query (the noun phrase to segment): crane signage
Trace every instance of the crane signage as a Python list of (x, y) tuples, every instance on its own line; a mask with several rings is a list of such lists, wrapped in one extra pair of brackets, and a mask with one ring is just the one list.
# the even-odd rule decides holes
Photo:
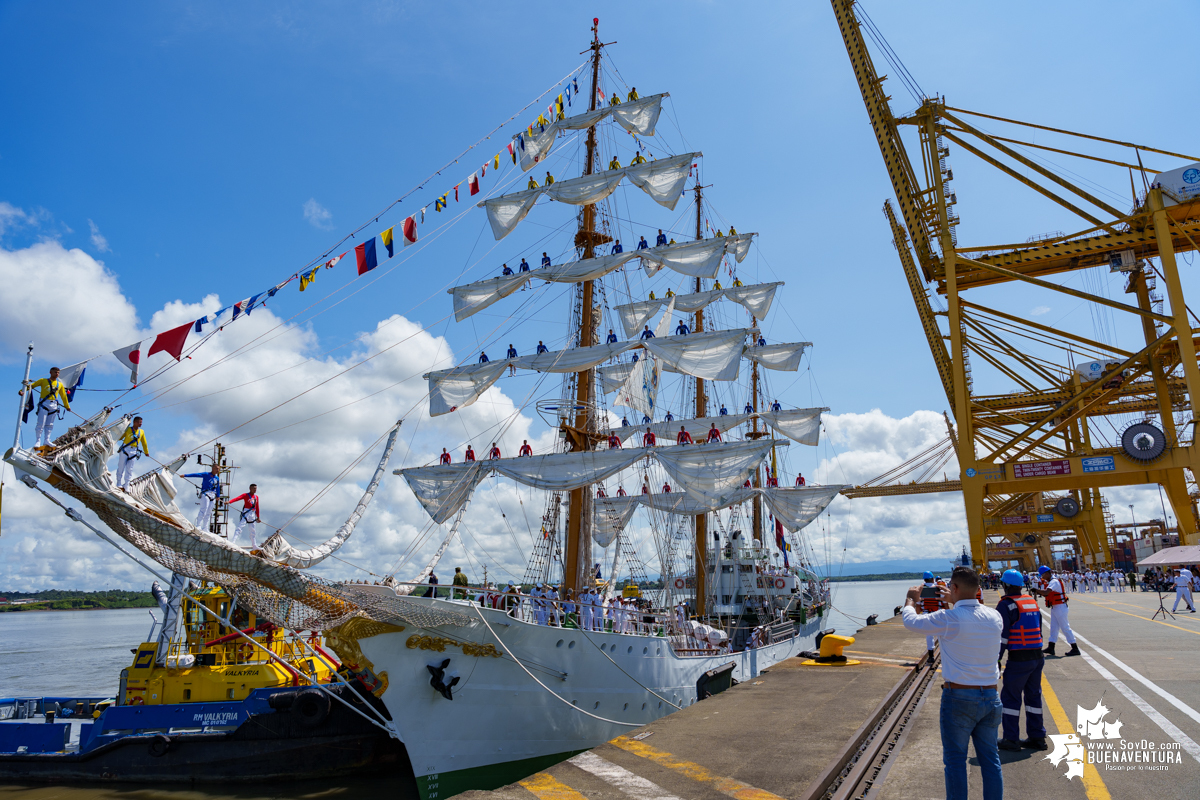
[(1001, 518), (1003, 524), (1007, 525), (1012, 524), (1027, 524), (1031, 522), (1031, 517), (1028, 515), (1018, 515), (1014, 516), (1005, 516)]
[(1178, 197), (1181, 201), (1188, 200), (1200, 195), (1200, 163), (1195, 163), (1190, 165), (1158, 174), (1153, 182)]
[(1068, 458), (1048, 461), (1016, 463), (1012, 465), (1014, 478), (1041, 477), (1060, 475), (1066, 475), (1071, 473), (1071, 466)]
[(1084, 473), (1092, 472), (1115, 471), (1115, 460), (1113, 456), (1093, 456), (1081, 458), (1081, 462)]

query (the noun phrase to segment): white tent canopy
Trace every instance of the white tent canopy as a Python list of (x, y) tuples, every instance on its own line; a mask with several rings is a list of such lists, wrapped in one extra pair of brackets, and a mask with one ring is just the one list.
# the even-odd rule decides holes
[(694, 152), (556, 182), (551, 185), (528, 189), (483, 201), (478, 205), (485, 208), (495, 237), (498, 241), (508, 235), (530, 211), (538, 198), (544, 194), (556, 201), (574, 205), (585, 205), (603, 200), (616, 189), (622, 179), (627, 179), (661, 205), (673, 211), (680, 197), (692, 164), (703, 153)]
[(1144, 559), (1138, 561), (1138, 568), (1151, 566), (1182, 565), (1200, 564), (1200, 546), (1190, 545), (1165, 548)]

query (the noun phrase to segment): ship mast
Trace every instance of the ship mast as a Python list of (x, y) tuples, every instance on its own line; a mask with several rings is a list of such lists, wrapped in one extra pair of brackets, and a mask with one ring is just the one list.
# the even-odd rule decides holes
[[(694, 548), (695, 568), (695, 612), (698, 617), (703, 617), (706, 611), (707, 581), (707, 513), (700, 513), (695, 518), (695, 544)], [(694, 190), (696, 197), (696, 241), (703, 239), (702, 187), (697, 174), (697, 180)], [(700, 418), (706, 416), (707, 399), (703, 378), (696, 378), (696, 386), (695, 417)], [(703, 331), (703, 307), (695, 311), (694, 330), (697, 334)], [(701, 278), (697, 277), (695, 290), (698, 294), (703, 291)]]
[[(591, 516), (592, 496), (587, 486), (569, 492), (564, 579), (564, 586), (577, 596), (583, 584), (582, 575), (585, 569), (590, 573), (590, 563), (584, 563), (583, 554), (587, 553), (590, 561)], [(595, 420), (592, 413), (594, 373), (592, 368), (576, 374), (576, 410), (573, 429), (566, 430), (571, 451), (590, 450), (594, 440)], [(594, 345), (594, 288), (592, 279), (582, 284), (581, 318), (578, 347)], [(586, 204), (582, 210), (580, 228), (576, 238), (576, 246), (582, 249), (582, 259), (594, 258), (597, 240), (595, 228), (595, 204)], [(598, 18), (594, 18), (592, 32), (592, 80), (588, 111), (597, 109), (601, 45), (598, 35)], [(593, 125), (587, 130), (584, 175), (593, 174), (596, 167), (597, 126)]]

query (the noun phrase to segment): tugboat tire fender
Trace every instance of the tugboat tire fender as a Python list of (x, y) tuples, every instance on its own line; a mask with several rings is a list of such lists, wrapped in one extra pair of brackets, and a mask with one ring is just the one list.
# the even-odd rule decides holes
[(291, 708), (292, 713), (296, 715), (298, 723), (302, 726), (312, 728), (323, 722), (330, 713), (331, 705), (329, 698), (319, 690), (313, 689), (308, 689), (297, 692)]
[(157, 758), (164, 756), (170, 751), (172, 743), (171, 737), (163, 734), (158, 734), (149, 742), (148, 751), (150, 755)]

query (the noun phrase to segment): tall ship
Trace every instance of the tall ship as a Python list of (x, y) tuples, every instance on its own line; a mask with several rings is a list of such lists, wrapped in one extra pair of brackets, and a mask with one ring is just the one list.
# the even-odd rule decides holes
[[(789, 447), (818, 445), (823, 408), (795, 408), (778, 401), (771, 376), (797, 373), (811, 342), (768, 341), (759, 326), (779, 309), (780, 282), (743, 281), (738, 272), (758, 237), (722, 221), (700, 179), (700, 151), (673, 152), (656, 134), (667, 93), (641, 95), (605, 65), (605, 48), (594, 20), (588, 60), (544, 116), (512, 138), (508, 151), (521, 172), (477, 205), (497, 243), (549, 205), (576, 206), (574, 221), (512, 257), (498, 275), (450, 288), (453, 317), (460, 323), (485, 309), (527, 340), (541, 336), (535, 352), (485, 355), (506, 342), (493, 333), (479, 341), (464, 364), (427, 372), (428, 402), (414, 417), (451, 415), (471, 406), (500, 380), (536, 375), (536, 386), (484, 440), (419, 456), (394, 471), (429, 517), (414, 523), (442, 537), (434, 555), (418, 571), (371, 582), (334, 581), (313, 570), (349, 541), (385, 475), (402, 419), (385, 431), (385, 450), (357, 508), (329, 540), (304, 547), (280, 530), (253, 547), (192, 524), (175, 503), (183, 460), (152, 470), (119, 489), (108, 467), (132, 422), (103, 409), (45, 447), (24, 448), (19, 437), (4, 458), (50, 499), (62, 493), (94, 512), (136, 558), (147, 557), (180, 579), (219, 586), (257, 619), (290, 631), (319, 631), (323, 647), (305, 651), (309, 671), (297, 673), (333, 703), (348, 704), (346, 686), (379, 700), (354, 709), (403, 745), (422, 798), (443, 798), (468, 789), (498, 787), (699, 701), (728, 680), (746, 680), (811, 646), (829, 609), (829, 587), (814, 569), (814, 548), (802, 532), (845, 486), (812, 484), (787, 466)], [(544, 512), (529, 528), (533, 543), (521, 581), (436, 584), (435, 569), (460, 532), (469, 506), (493, 502), (476, 490), (492, 478), (535, 491)], [(553, 433), (545, 453), (528, 445), (505, 455), (495, 443), (521, 414), (539, 416)], [(554, 287), (564, 288), (566, 339), (544, 322)], [(556, 149), (578, 174), (551, 175)], [(649, 222), (633, 222), (643, 200), (637, 190), (651, 198)]]

